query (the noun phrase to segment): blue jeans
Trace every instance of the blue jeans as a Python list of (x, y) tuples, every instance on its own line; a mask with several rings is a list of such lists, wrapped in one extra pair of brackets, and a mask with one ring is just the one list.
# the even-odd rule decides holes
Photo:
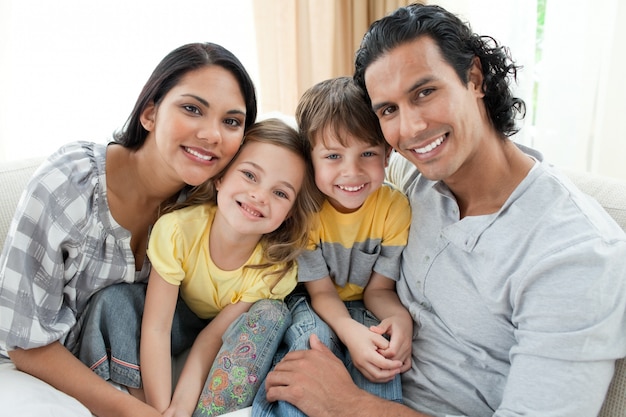
[[(315, 313), (310, 304), (310, 300), (305, 291), (298, 289), (284, 300), (292, 314), (292, 323), (285, 333), (284, 339), (278, 350), (274, 359), (274, 366), (290, 351), (309, 349), (309, 338), (314, 332), (319, 338), (338, 358), (342, 360), (356, 385), (370, 393), (386, 399), (402, 403), (402, 391), (400, 375), (396, 376), (393, 380), (387, 383), (378, 383), (372, 382), (365, 378), (352, 362), (348, 349), (343, 345), (338, 337), (326, 323)], [(299, 409), (287, 402), (279, 401), (273, 403), (267, 402), (265, 386), (262, 383), (253, 401), (252, 416), (257, 417), (275, 416), (279, 417), (306, 416)], [(367, 327), (378, 324), (379, 320), (366, 309), (362, 301), (351, 301), (345, 303), (352, 318)]]
[[(222, 339), (223, 343), (206, 381), (195, 416), (218, 415), (250, 405), (259, 386), (272, 365), (273, 358), (285, 332), (291, 323), (289, 311), (283, 302), (275, 300), (260, 300), (253, 305), (248, 312), (237, 318), (226, 331)], [(139, 350), (141, 322), (145, 300), (146, 283), (123, 284), (109, 286), (95, 295), (83, 317), (84, 323), (80, 341), (75, 355), (101, 377), (124, 386), (141, 388), (141, 378), (139, 362)], [(197, 335), (210, 321), (198, 318), (179, 297), (172, 325), (172, 355), (176, 356), (191, 347)], [(210, 400), (205, 394), (208, 388), (212, 392)]]

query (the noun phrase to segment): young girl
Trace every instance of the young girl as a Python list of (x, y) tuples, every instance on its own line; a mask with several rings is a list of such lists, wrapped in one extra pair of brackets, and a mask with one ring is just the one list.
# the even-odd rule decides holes
[[(156, 67), (141, 92), (125, 126), (108, 145), (86, 142), (69, 143), (49, 158), (35, 173), (19, 203), (0, 260), (0, 356), (9, 356), (16, 368), (1, 367), (2, 411), (8, 415), (40, 415), (44, 409), (51, 415), (76, 416), (160, 416), (153, 408), (108, 384), (77, 359), (79, 349), (90, 337), (85, 327), (87, 312), (94, 297), (121, 282), (141, 282), (147, 279), (150, 268), (146, 253), (149, 231), (163, 206), (174, 200), (189, 186), (197, 186), (221, 172), (238, 150), (245, 131), (256, 119), (256, 101), (253, 83), (239, 60), (229, 51), (216, 44), (195, 43), (182, 46), (169, 53)], [(83, 406), (47, 384), (79, 400)]]
[[(152, 231), (148, 252), (153, 268), (149, 279), (141, 335), (141, 373), (147, 402), (166, 415), (210, 415), (219, 414), (249, 405), (260, 383), (271, 364), (273, 353), (281, 337), (275, 337), (275, 347), (258, 352), (265, 360), (248, 370), (250, 355), (244, 355), (239, 364), (236, 353), (222, 355), (208, 379), (209, 371), (220, 349), (225, 330), (256, 301), (264, 299), (283, 299), (296, 285), (296, 258), (307, 242), (311, 214), (319, 208), (319, 195), (314, 183), (308, 145), (295, 130), (277, 119), (268, 119), (254, 125), (247, 133), (240, 150), (225, 172), (214, 181), (214, 189), (206, 193), (193, 195), (181, 206), (160, 218)], [(172, 322), (175, 315), (180, 319), (185, 316), (182, 333), (192, 332), (195, 337), (200, 328), (172, 397), (170, 383)], [(247, 336), (249, 343), (254, 341), (255, 328), (276, 327), (286, 329), (285, 325), (276, 326), (274, 316), (257, 317)], [(185, 303), (177, 303), (178, 295)], [(194, 314), (187, 314), (187, 306)]]

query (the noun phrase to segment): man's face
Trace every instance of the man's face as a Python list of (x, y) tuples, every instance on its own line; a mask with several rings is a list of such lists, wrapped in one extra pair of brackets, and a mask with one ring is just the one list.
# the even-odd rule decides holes
[(425, 177), (434, 180), (448, 180), (463, 173), (462, 167), (472, 165), (468, 162), (479, 152), (481, 143), (488, 133), (489, 124), (482, 98), (482, 74), (477, 60), (469, 72), (469, 83), (464, 85), (454, 70), (443, 58), (436, 43), (429, 36), (422, 36), (414, 40), (393, 48), (373, 62), (365, 71), (365, 83), (386, 140), (406, 158), (412, 162)]

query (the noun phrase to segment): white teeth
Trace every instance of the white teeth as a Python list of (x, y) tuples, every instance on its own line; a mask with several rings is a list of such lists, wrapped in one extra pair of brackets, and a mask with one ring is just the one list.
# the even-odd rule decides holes
[(241, 204), (241, 207), (247, 212), (252, 215), (256, 217), (261, 217), (261, 213), (257, 211), (252, 209), (248, 206), (244, 204)]
[(414, 151), (419, 154), (423, 154), (431, 151), (443, 143), (445, 139), (445, 136), (441, 136), (436, 140), (432, 142), (428, 145), (424, 147), (415, 149)]
[(189, 153), (199, 158), (208, 161), (210, 161), (215, 158), (214, 157), (207, 155), (202, 154), (198, 152), (187, 147), (183, 148)]
[(339, 188), (342, 190), (352, 192), (358, 191), (364, 187), (364, 185), (356, 186), (348, 186), (338, 185), (338, 189)]

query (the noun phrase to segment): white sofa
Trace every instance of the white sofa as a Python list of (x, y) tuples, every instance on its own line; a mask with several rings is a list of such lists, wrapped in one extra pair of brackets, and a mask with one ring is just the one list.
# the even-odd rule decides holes
[[(0, 242), (4, 243), (5, 237), (17, 203), (23, 189), (33, 172), (40, 163), (42, 159), (30, 159), (16, 162), (0, 163)], [(626, 230), (626, 182), (590, 174), (577, 172), (566, 172), (577, 186), (585, 192), (597, 199), (600, 203), (622, 228)], [(68, 407), (80, 408), (79, 404), (72, 403), (62, 395), (58, 396), (52, 395), (48, 392), (41, 396), (37, 395), (32, 398), (24, 398), (26, 408), (10, 411), (6, 407), (7, 401), (15, 402), (15, 397), (10, 398), (2, 397), (6, 387), (15, 392), (14, 387), (3, 386), (3, 381), (7, 380), (1, 376), (6, 372), (15, 372), (11, 363), (0, 364), (0, 416), (57, 416), (82, 415), (62, 412), (58, 408), (63, 406), (64, 400)], [(599, 417), (626, 417), (626, 358), (618, 361), (616, 371), (602, 410)], [(229, 414), (229, 417), (246, 417), (250, 415), (250, 408)], [(32, 387), (32, 383), (27, 378), (23, 381)], [(18, 379), (11, 379), (14, 383)]]

